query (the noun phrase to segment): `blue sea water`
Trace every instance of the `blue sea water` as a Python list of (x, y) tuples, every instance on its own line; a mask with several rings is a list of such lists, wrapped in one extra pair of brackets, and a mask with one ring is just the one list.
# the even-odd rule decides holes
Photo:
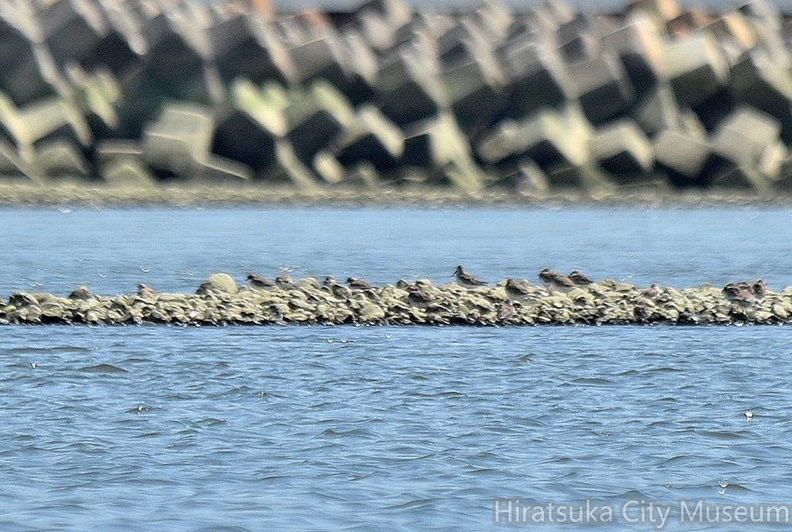
[[(631, 501), (664, 503), (678, 510), (681, 500), (727, 505), (792, 504), (792, 420), (790, 402), (792, 327), (548, 327), (528, 328), (418, 327), (32, 327), (0, 326), (0, 530), (493, 530), (493, 499), (519, 498), (519, 505), (581, 504), (590, 499), (616, 512), (602, 530), (623, 530), (628, 523), (618, 510)], [(292, 275), (360, 275), (379, 283), (418, 276), (446, 282), (458, 262), (490, 281), (509, 275), (531, 278), (543, 265), (646, 284), (655, 281), (676, 286), (764, 277), (773, 289), (792, 282), (789, 266), (791, 209), (746, 207), (693, 209), (330, 208), (212, 209), (0, 209), (1, 294), (21, 290), (66, 292), (81, 282), (100, 292), (131, 290), (141, 279), (161, 290), (193, 290), (207, 273), (226, 270), (241, 281), (250, 270), (273, 275), (282, 267), (293, 269)], [(740, 524), (680, 523), (677, 511), (664, 527), (673, 530), (741, 530)], [(557, 522), (530, 529), (567, 530)], [(749, 528), (785, 530), (787, 523)], [(636, 529), (654, 530), (647, 521)]]

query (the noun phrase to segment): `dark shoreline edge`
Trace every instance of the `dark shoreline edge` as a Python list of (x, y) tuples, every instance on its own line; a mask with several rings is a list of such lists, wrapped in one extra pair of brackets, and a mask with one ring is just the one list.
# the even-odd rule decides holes
[(746, 206), (755, 205), (778, 206), (792, 206), (792, 193), (764, 195), (754, 193), (714, 192), (710, 190), (660, 190), (640, 188), (615, 192), (589, 192), (577, 190), (560, 190), (542, 195), (521, 195), (514, 192), (494, 189), (471, 193), (436, 187), (384, 187), (377, 189), (329, 189), (306, 192), (294, 188), (250, 185), (194, 184), (173, 184), (142, 188), (116, 187), (104, 185), (93, 186), (69, 182), (46, 184), (18, 182), (2, 182), (0, 186), (0, 207), (73, 206), (116, 207), (171, 206), (175, 207), (266, 206), (402, 206), (431, 207), (454, 206), (466, 207), (487, 206), (526, 206), (549, 207), (580, 206), (689, 207), (714, 206)]

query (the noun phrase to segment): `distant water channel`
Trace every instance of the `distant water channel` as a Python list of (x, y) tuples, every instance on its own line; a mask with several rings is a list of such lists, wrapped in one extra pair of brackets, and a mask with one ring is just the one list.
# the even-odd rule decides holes
[[(425, 327), (32, 327), (0, 326), (0, 407), (4, 415), (0, 444), (0, 530), (234, 530), (485, 530), (493, 526), (493, 498), (519, 498), (520, 504), (581, 503), (589, 499), (618, 512), (601, 530), (624, 530), (620, 508), (630, 501), (655, 501), (678, 509), (681, 500), (733, 505), (792, 503), (792, 418), (790, 414), (792, 327), (548, 327), (526, 328)], [(282, 266), (294, 275), (357, 275), (379, 284), (418, 276), (446, 283), (458, 262), (488, 281), (510, 276), (533, 278), (543, 265), (643, 284), (654, 282), (679, 286), (764, 277), (772, 289), (792, 283), (792, 209), (743, 207), (688, 209), (330, 208), (206, 209), (0, 209), (0, 296), (18, 290), (66, 292), (83, 283), (98, 292), (132, 291), (141, 279), (160, 290), (193, 290), (208, 273), (225, 270), (241, 281), (250, 270), (274, 276)], [(738, 530), (737, 526), (683, 523), (672, 513), (666, 530)], [(534, 530), (569, 530), (555, 522)], [(781, 523), (760, 530), (787, 530), (792, 523)]]

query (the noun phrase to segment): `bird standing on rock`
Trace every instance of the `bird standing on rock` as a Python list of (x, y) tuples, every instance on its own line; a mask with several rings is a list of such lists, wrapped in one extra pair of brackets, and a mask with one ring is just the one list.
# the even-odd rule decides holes
[(649, 298), (654, 298), (659, 295), (661, 291), (660, 286), (656, 283), (652, 283), (649, 288), (645, 289), (642, 293), (643, 296)]
[(417, 307), (424, 308), (432, 302), (432, 298), (421, 288), (417, 286), (411, 286), (408, 290), (408, 300), (413, 306)]
[(575, 284), (566, 276), (557, 272), (555, 272), (545, 267), (539, 272), (539, 277), (550, 289), (555, 288), (563, 290), (574, 288)]
[(294, 283), (291, 277), (287, 271), (284, 271), (276, 277), (275, 282), (278, 287), (283, 288), (290, 288), (294, 287)]
[(529, 290), (514, 278), (508, 278), (505, 285), (505, 289), (507, 296), (513, 299), (520, 299), (530, 295)]
[(137, 285), (137, 295), (140, 297), (154, 297), (156, 294), (154, 290), (150, 286), (142, 282)]
[(252, 273), (247, 276), (247, 280), (250, 282), (251, 286), (258, 289), (275, 288), (276, 284), (271, 280), (263, 276), (253, 273)]
[(461, 286), (471, 287), (485, 286), (487, 283), (478, 279), (474, 276), (465, 270), (462, 265), (458, 265), (454, 273), (454, 275)]
[(585, 286), (593, 284), (592, 280), (577, 270), (573, 270), (569, 273), (568, 277), (572, 282), (574, 284), (578, 286)]
[(73, 291), (69, 294), (68, 299), (77, 300), (89, 300), (95, 297), (91, 291), (85, 286), (79, 286)]
[(755, 296), (760, 297), (764, 297), (767, 292), (767, 288), (765, 283), (763, 279), (759, 279), (751, 286), (751, 290)]
[(373, 285), (364, 279), (360, 279), (353, 277), (348, 277), (346, 282), (350, 288), (358, 290), (370, 290), (375, 289)]
[(744, 283), (728, 283), (723, 289), (723, 293), (730, 301), (745, 304), (752, 304), (756, 302), (756, 298), (748, 286)]

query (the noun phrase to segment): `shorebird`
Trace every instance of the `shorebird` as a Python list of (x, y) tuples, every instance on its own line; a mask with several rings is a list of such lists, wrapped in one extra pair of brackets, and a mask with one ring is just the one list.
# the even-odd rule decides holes
[(756, 302), (756, 298), (746, 283), (728, 283), (722, 290), (723, 293), (730, 301), (745, 304), (752, 304)]
[(137, 285), (137, 295), (140, 297), (155, 297), (156, 293), (150, 286), (142, 282)]
[(563, 290), (569, 289), (575, 287), (574, 283), (567, 277), (557, 272), (552, 271), (548, 268), (544, 267), (539, 274), (539, 278), (550, 288), (557, 288)]
[(758, 297), (764, 297), (767, 292), (767, 288), (765, 283), (763, 279), (759, 279), (751, 285), (751, 290), (754, 295)]
[(454, 273), (457, 280), (462, 286), (471, 287), (483, 286), (487, 284), (487, 283), (478, 279), (474, 276), (465, 270), (462, 265), (458, 265)]
[(657, 297), (660, 293), (661, 290), (659, 285), (656, 283), (652, 283), (649, 288), (645, 289), (642, 293), (643, 297), (653, 298)]
[(294, 282), (287, 271), (283, 271), (276, 277), (275, 281), (276, 285), (281, 288), (290, 288), (294, 286)]
[(744, 414), (747, 420), (750, 421), (753, 419), (754, 415), (754, 413), (750, 410), (748, 410), (744, 412)]
[(408, 302), (414, 306), (424, 308), (432, 302), (432, 298), (418, 286), (411, 286), (408, 290)]
[(505, 289), (507, 296), (513, 299), (520, 299), (530, 295), (529, 290), (518, 281), (513, 278), (508, 278), (505, 285)]
[(336, 279), (332, 276), (329, 275), (324, 278), (322, 285), (327, 287), (331, 286), (336, 283)]
[(73, 291), (69, 294), (68, 299), (79, 300), (89, 300), (94, 298), (94, 296), (89, 289), (85, 286), (79, 286)]
[(352, 277), (348, 277), (346, 281), (348, 285), (351, 289), (362, 290), (370, 290), (375, 287), (370, 283), (364, 279), (360, 279)]
[(337, 283), (333, 283), (324, 286), (330, 289), (330, 290), (335, 297), (341, 299), (348, 299), (351, 295), (349, 289), (344, 286)]
[(263, 276), (253, 273), (252, 273), (247, 276), (247, 280), (250, 282), (251, 286), (258, 289), (275, 288), (277, 285), (271, 280)]
[(573, 270), (569, 273), (568, 277), (572, 282), (574, 284), (578, 286), (585, 286), (593, 284), (592, 280), (577, 270)]

